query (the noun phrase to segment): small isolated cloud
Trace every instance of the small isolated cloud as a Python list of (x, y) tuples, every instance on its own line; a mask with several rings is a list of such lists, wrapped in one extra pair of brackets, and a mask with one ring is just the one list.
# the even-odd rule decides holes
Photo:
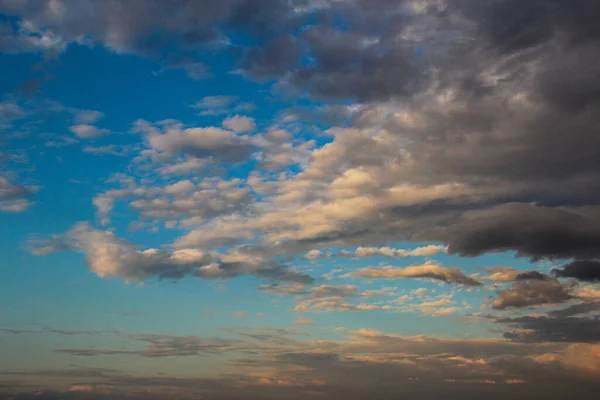
[(70, 109), (73, 114), (74, 120), (76, 124), (92, 124), (98, 121), (104, 117), (104, 113), (96, 110), (88, 110), (74, 109)]
[(366, 290), (360, 293), (360, 296), (365, 298), (376, 297), (381, 297), (394, 296), (396, 288), (388, 287), (384, 287), (384, 288), (373, 290)]
[(240, 162), (246, 160), (250, 154), (251, 144), (248, 138), (239, 135), (233, 131), (216, 127), (200, 127), (184, 128), (181, 124), (175, 123), (166, 125), (162, 130), (144, 121), (137, 121), (135, 130), (146, 134), (147, 142), (153, 150), (172, 156), (184, 155), (189, 157), (206, 158), (213, 158), (220, 161), (229, 161)]
[(99, 128), (95, 126), (87, 124), (80, 124), (78, 125), (74, 125), (69, 127), (70, 131), (75, 134), (78, 138), (83, 139), (93, 139), (102, 137), (111, 133), (112, 132), (108, 129)]
[(420, 303), (403, 305), (407, 301), (412, 299), (408, 296), (403, 296), (397, 301), (401, 306), (401, 311), (412, 312), (418, 312), (427, 316), (437, 317), (450, 315), (462, 311), (460, 307), (455, 306), (456, 302), (452, 300), (452, 295), (445, 295), (434, 300), (424, 301)]
[(297, 312), (357, 312), (361, 311), (384, 310), (391, 309), (391, 306), (382, 306), (373, 304), (361, 303), (357, 304), (349, 302), (346, 297), (336, 296), (338, 297), (318, 297), (305, 300), (297, 304), (294, 309)]
[(249, 117), (236, 115), (232, 117), (228, 118), (223, 121), (223, 126), (226, 128), (238, 133), (243, 132), (248, 132), (256, 130), (256, 124), (254, 119)]
[(357, 287), (353, 285), (321, 285), (312, 287), (309, 291), (312, 298), (335, 297), (341, 297), (346, 298), (354, 296), (357, 292)]
[(9, 127), (12, 121), (18, 120), (27, 117), (28, 112), (20, 106), (14, 101), (4, 101), (0, 103), (0, 128)]
[(213, 116), (230, 113), (230, 106), (237, 100), (237, 96), (206, 96), (191, 106), (198, 110), (198, 115), (203, 116)]
[(240, 311), (234, 312), (230, 312), (216, 311), (209, 309), (205, 309), (205, 314), (209, 315), (220, 316), (225, 316), (242, 317), (246, 317), (249, 315), (248, 312)]
[(130, 152), (131, 148), (127, 146), (112, 145), (96, 146), (87, 145), (82, 148), (83, 152), (95, 155), (111, 155), (121, 157), (127, 156)]
[(50, 140), (48, 140), (44, 141), (44, 146), (50, 148), (60, 148), (69, 146), (79, 142), (78, 141), (78, 140), (70, 136), (66, 136), (62, 135), (58, 136), (53, 136)]
[(268, 285), (260, 285), (256, 290), (266, 293), (273, 294), (278, 296), (293, 295), (301, 295), (309, 293), (303, 284), (270, 284)]
[(38, 187), (28, 186), (24, 186), (13, 183), (0, 175), (0, 212), (6, 212), (13, 213), (22, 212), (29, 208), (33, 203), (28, 199), (38, 191)]
[(298, 317), (297, 319), (293, 321), (293, 324), (300, 325), (313, 325), (314, 323), (315, 322), (311, 319), (306, 317)]

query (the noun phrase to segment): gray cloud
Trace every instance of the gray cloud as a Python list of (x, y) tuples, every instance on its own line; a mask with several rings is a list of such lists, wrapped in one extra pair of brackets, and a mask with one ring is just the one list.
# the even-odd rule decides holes
[(345, 298), (354, 296), (357, 292), (357, 287), (353, 285), (320, 285), (312, 287), (309, 291), (312, 298), (334, 297), (343, 297)]
[(499, 296), (492, 302), (492, 308), (500, 309), (526, 307), (542, 305), (564, 303), (572, 298), (571, 291), (573, 286), (569, 284), (563, 284), (556, 280), (531, 280), (529, 281), (521, 281), (513, 283), (511, 289), (503, 290), (499, 292)]
[(33, 204), (28, 199), (36, 193), (38, 189), (37, 187), (25, 186), (13, 183), (0, 175), (0, 211), (9, 212), (23, 212)]
[(116, 236), (112, 232), (95, 229), (86, 223), (79, 223), (61, 238), (55, 237), (48, 243), (38, 240), (30, 244), (30, 250), (35, 254), (42, 255), (61, 250), (68, 249), (84, 254), (90, 270), (100, 277), (109, 279), (120, 278), (127, 282), (140, 282), (150, 278), (169, 279), (181, 279), (187, 276), (191, 276), (209, 279), (229, 279), (242, 275), (249, 274), (268, 279), (275, 282), (293, 282), (311, 284), (315, 280), (308, 275), (293, 270), (240, 248), (233, 249), (228, 253), (221, 254), (191, 249), (185, 249), (173, 251), (154, 249), (139, 250), (131, 243)]
[[(506, 324), (511, 327), (517, 329), (505, 333), (504, 337), (511, 340), (529, 342), (582, 342), (595, 343), (600, 341), (600, 317), (597, 315), (600, 309), (600, 304), (596, 303), (579, 303), (563, 309), (553, 311), (544, 316), (528, 316), (509, 318), (501, 318), (496, 320), (497, 323)], [(596, 315), (589, 316), (590, 313), (595, 313)]]
[(557, 277), (568, 278), (574, 278), (582, 281), (595, 282), (600, 281), (600, 262), (592, 260), (577, 260), (562, 266), (561, 269), (555, 269), (552, 271)]
[(558, 209), (513, 203), (504, 205), (493, 209), (468, 213), (465, 218), (449, 228), (444, 234), (444, 238), (448, 245), (448, 252), (465, 256), (476, 256), (487, 252), (516, 251), (518, 255), (538, 259), (546, 257), (563, 258), (593, 257), (600, 256), (600, 249), (597, 245), (600, 234), (600, 226), (596, 217), (577, 210)]

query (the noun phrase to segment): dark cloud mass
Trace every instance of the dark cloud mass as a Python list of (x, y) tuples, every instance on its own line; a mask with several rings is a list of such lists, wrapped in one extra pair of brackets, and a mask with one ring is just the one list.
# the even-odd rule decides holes
[(568, 278), (574, 278), (582, 281), (595, 282), (600, 281), (600, 261), (582, 261), (578, 260), (562, 266), (562, 269), (555, 269), (552, 271), (557, 277)]
[[(598, 316), (600, 309), (600, 304), (596, 303), (581, 303), (562, 309), (551, 312), (544, 316), (527, 316), (511, 318), (501, 318), (495, 321), (498, 323), (504, 324), (517, 329), (505, 333), (504, 337), (511, 340), (529, 342), (585, 342), (594, 343), (600, 341), (600, 320)], [(589, 315), (593, 313), (596, 315)]]
[(525, 204), (513, 203), (482, 211), (467, 213), (464, 219), (451, 226), (445, 233), (444, 241), (449, 245), (448, 252), (466, 256), (476, 256), (487, 252), (516, 250), (518, 255), (538, 259), (546, 257), (559, 258), (583, 258), (600, 256), (600, 221), (596, 217), (577, 210), (534, 206)]

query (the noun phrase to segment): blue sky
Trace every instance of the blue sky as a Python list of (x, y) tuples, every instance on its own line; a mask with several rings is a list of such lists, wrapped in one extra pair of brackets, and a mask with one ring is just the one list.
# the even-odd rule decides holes
[[(508, 0), (477, 6), (473, 2), (416, 1), (281, 1), (225, 0), (217, 2), (120, 1), (0, 1), (0, 395), (16, 399), (193, 398), (349, 398), (403, 396), (468, 398), (474, 390), (489, 398), (561, 398), (578, 381), (581, 396), (597, 391), (600, 292), (597, 139), (598, 118), (597, 77), (589, 70), (599, 38), (583, 17), (599, 11), (591, 2), (582, 1), (552, 9), (536, 1), (524, 6)], [(500, 29), (506, 22), (514, 32)]]

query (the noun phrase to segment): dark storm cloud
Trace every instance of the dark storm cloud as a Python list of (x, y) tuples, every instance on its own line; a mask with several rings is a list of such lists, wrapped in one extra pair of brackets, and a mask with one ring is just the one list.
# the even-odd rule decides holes
[(568, 278), (574, 278), (582, 281), (595, 282), (600, 281), (600, 261), (584, 260), (577, 260), (560, 267), (563, 269), (555, 269), (552, 271), (557, 277)]
[[(7, 14), (22, 17), (38, 29), (52, 32), (68, 41), (73, 41), (82, 36), (98, 41), (117, 50), (148, 55), (168, 55), (170, 51), (191, 51), (202, 45), (219, 45), (219, 41), (226, 39), (219, 28), (234, 27), (239, 30), (255, 35), (264, 35), (286, 21), (290, 6), (285, 2), (274, 0), (211, 0), (200, 2), (189, 0), (170, 1), (166, 0), (150, 0), (138, 4), (121, 0), (85, 0), (76, 2), (68, 1), (47, 2), (29, 1), (16, 2), (8, 0), (3, 0), (0, 4), (0, 10)], [(171, 18), (163, 18), (167, 14)]]
[(511, 53), (531, 48), (543, 44), (560, 35), (571, 44), (583, 43), (600, 38), (600, 31), (594, 17), (600, 14), (600, 6), (595, 0), (577, 0), (566, 2), (559, 0), (532, 0), (525, 2), (514, 0), (494, 0), (487, 2), (476, 2), (465, 0), (453, 2), (452, 6), (470, 20), (477, 22), (477, 32), (483, 35), (494, 49), (507, 53)]
[(244, 70), (248, 72), (252, 77), (259, 78), (271, 78), (285, 75), (287, 71), (299, 61), (299, 52), (297, 40), (294, 36), (289, 35), (274, 38), (266, 42), (261, 46), (252, 47), (248, 49), (242, 49), (241, 63)]
[[(600, 342), (600, 317), (596, 314), (600, 311), (600, 304), (596, 303), (581, 303), (559, 310), (553, 311), (544, 316), (527, 316), (512, 318), (503, 318), (496, 320), (497, 323), (506, 324), (515, 329), (504, 334), (505, 338), (516, 341), (531, 342), (582, 342), (593, 343)], [(597, 313), (591, 317), (584, 314)]]
[(305, 88), (317, 96), (331, 98), (355, 98), (361, 101), (367, 101), (410, 96), (424, 87), (429, 69), (426, 59), (417, 57), (415, 50), (410, 46), (393, 46), (387, 47), (379, 42), (380, 37), (371, 37), (361, 32), (344, 32), (328, 27), (315, 27), (304, 32), (302, 38), (309, 50), (309, 55), (313, 65), (299, 68), (293, 72), (290, 78), (291, 82), (300, 87)]
[(444, 240), (448, 245), (448, 253), (464, 256), (477, 256), (487, 252), (516, 251), (519, 256), (529, 257), (535, 260), (546, 257), (557, 258), (591, 258), (600, 256), (600, 222), (596, 216), (565, 209), (543, 207), (514, 203), (483, 211), (468, 213), (464, 219), (449, 228), (444, 234)]

